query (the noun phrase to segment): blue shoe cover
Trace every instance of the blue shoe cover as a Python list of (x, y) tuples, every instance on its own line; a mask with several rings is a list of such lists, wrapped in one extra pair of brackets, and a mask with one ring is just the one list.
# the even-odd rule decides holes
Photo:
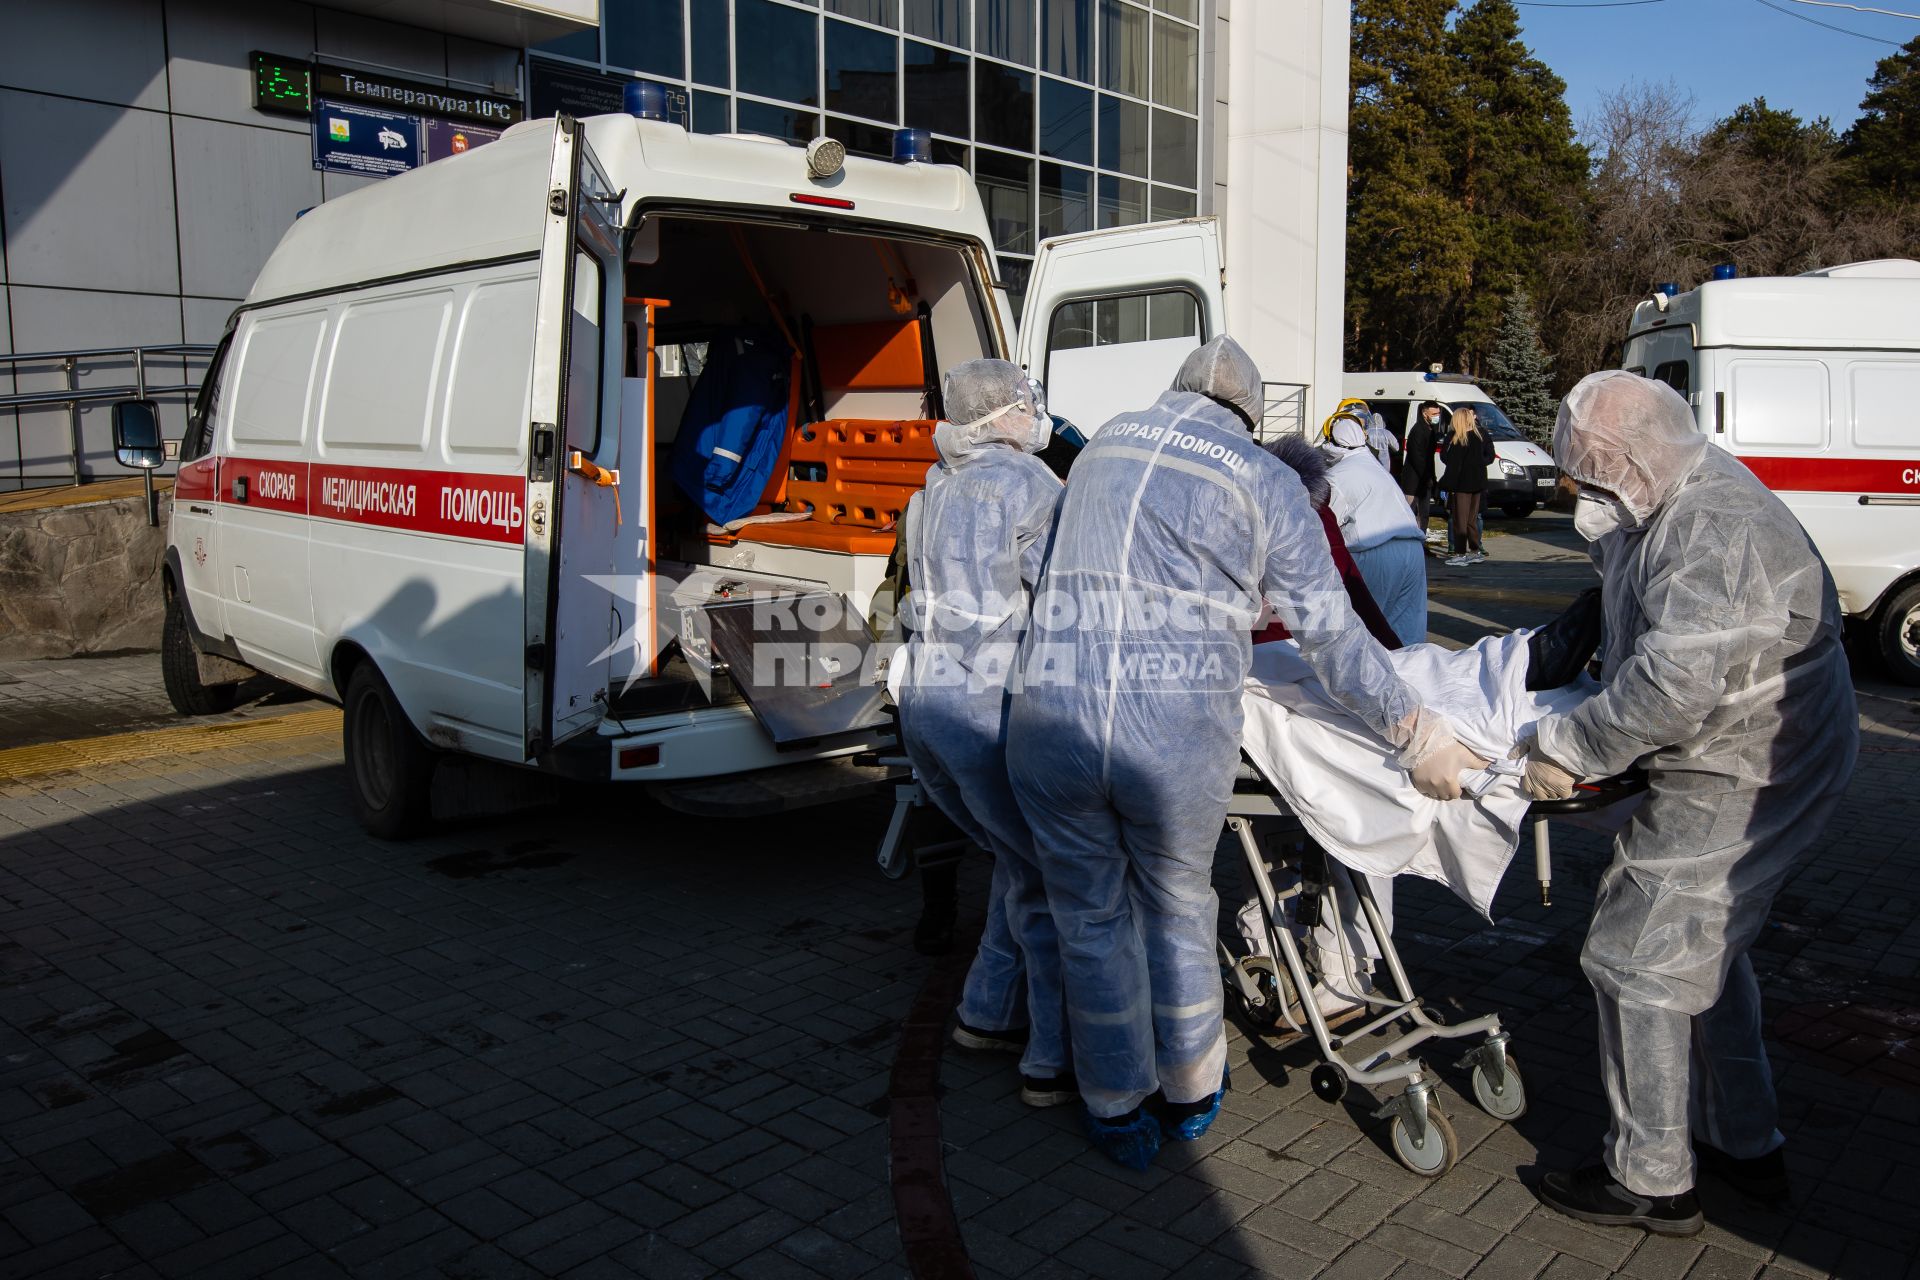
[(1181, 1141), (1195, 1141), (1208, 1131), (1220, 1112), (1222, 1101), (1229, 1085), (1231, 1075), (1223, 1070), (1222, 1085), (1213, 1096), (1209, 1107), (1203, 1112), (1185, 1117), (1177, 1121), (1171, 1126), (1168, 1136)]
[(1085, 1113), (1086, 1129), (1094, 1145), (1109, 1158), (1122, 1166), (1139, 1171), (1148, 1169), (1159, 1151), (1161, 1143), (1161, 1131), (1157, 1118), (1142, 1109), (1131, 1123), (1121, 1126), (1101, 1122), (1089, 1112)]

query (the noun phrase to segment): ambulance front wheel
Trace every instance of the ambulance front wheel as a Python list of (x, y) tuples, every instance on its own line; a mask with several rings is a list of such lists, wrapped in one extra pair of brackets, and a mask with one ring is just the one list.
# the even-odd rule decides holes
[(1881, 654), (1891, 678), (1911, 686), (1920, 686), (1920, 582), (1909, 586), (1894, 595), (1881, 612), (1876, 626)]
[(169, 595), (165, 606), (161, 651), (163, 684), (169, 700), (178, 713), (189, 716), (205, 716), (223, 713), (232, 709), (238, 701), (239, 688), (238, 684), (208, 684), (202, 681), (194, 642), (187, 626), (182, 604), (177, 595)]
[(369, 661), (355, 667), (348, 681), (343, 707), (343, 746), (356, 816), (369, 833), (383, 840), (403, 839), (419, 830), (429, 817), (434, 755), (420, 738), (383, 678)]

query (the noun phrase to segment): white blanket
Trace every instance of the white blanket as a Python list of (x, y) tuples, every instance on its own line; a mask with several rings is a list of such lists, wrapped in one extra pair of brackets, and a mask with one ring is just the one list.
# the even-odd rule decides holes
[[(1516, 849), (1529, 802), (1517, 776), (1501, 776), (1481, 798), (1439, 803), (1417, 794), (1392, 749), (1328, 696), (1291, 642), (1258, 645), (1243, 695), (1245, 751), (1318, 842), (1344, 865), (1373, 876), (1412, 873), (1441, 882), (1489, 918), (1492, 899)], [(1529, 725), (1550, 712), (1568, 710), (1596, 692), (1599, 686), (1585, 676), (1568, 687), (1535, 693), (1526, 691), (1527, 632), (1514, 632), (1453, 652), (1425, 643), (1389, 653), (1401, 677), (1420, 693), (1429, 708), (1447, 717), (1462, 743), (1486, 759), (1502, 760)]]

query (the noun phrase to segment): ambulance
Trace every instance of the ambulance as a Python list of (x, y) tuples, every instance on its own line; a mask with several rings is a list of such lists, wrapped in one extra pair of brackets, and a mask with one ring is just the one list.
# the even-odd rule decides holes
[[(993, 257), (994, 236), (966, 171), (928, 162), (925, 135), (902, 130), (894, 162), (849, 156), (828, 138), (802, 148), (760, 136), (693, 136), (642, 101), (633, 114), (524, 121), (494, 142), (322, 204), (292, 223), (220, 341), (182, 442), (164, 565), (164, 675), (176, 708), (201, 715), (233, 705), (235, 681), (261, 671), (340, 704), (352, 804), (369, 831), (392, 839), (423, 825), (436, 760), (462, 754), (578, 777), (655, 783), (685, 808), (714, 813), (829, 799), (878, 780), (850, 762), (889, 737), (880, 688), (885, 658), (868, 626), (906, 503), (926, 477), (943, 371), (971, 357), (1007, 357), (1097, 394), (1103, 385), (1088, 346), (1132, 347), (1097, 354), (1165, 387), (1182, 355), (1223, 327), (1219, 235), (1207, 218), (1065, 236), (1039, 246), (1019, 332)], [(116, 406), (116, 444), (135, 454), (154, 441), (151, 405)], [(1112, 327), (1149, 308), (1160, 318), (1151, 340)]]
[(1833, 267), (1793, 277), (1738, 278), (1729, 266), (1687, 293), (1667, 284), (1635, 307), (1622, 362), (1630, 371), (1666, 382), (1688, 399), (1700, 429), (1711, 442), (1738, 457), (1795, 512), (1830, 569), (1845, 613), (1858, 622), (1896, 680), (1920, 686), (1920, 261), (1880, 260)]

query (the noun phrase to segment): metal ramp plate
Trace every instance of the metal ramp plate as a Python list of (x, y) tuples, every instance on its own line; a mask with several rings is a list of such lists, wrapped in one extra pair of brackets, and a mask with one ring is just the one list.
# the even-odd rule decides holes
[(819, 591), (775, 599), (750, 599), (710, 604), (704, 612), (713, 658), (724, 664), (734, 684), (777, 745), (789, 746), (887, 725), (884, 687), (875, 680), (871, 639), (863, 622), (841, 596)]

